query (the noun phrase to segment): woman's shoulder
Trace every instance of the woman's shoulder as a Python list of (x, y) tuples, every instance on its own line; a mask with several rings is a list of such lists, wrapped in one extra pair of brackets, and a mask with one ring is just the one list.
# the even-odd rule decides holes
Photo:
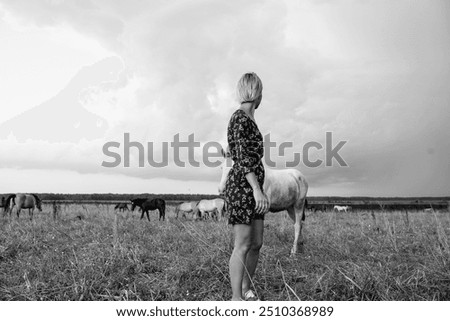
[(246, 122), (248, 119), (248, 117), (242, 109), (236, 109), (231, 116), (230, 121), (230, 123), (239, 122), (239, 123), (243, 122)]

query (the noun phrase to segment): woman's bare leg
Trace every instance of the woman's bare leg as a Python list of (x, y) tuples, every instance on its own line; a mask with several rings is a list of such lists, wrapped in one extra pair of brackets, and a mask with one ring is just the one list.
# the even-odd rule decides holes
[(241, 224), (237, 224), (233, 226), (234, 232), (234, 248), (230, 259), (229, 266), (230, 279), (231, 283), (232, 291), (232, 300), (242, 300), (242, 284), (244, 274), (247, 274), (245, 266), (246, 258), (250, 248), (251, 242), (251, 235), (252, 227), (249, 225)]
[(251, 241), (250, 248), (247, 254), (246, 261), (246, 272), (243, 276), (242, 289), (242, 294), (246, 292), (250, 289), (251, 285), (251, 280), (255, 272), (259, 257), (260, 249), (263, 243), (263, 238), (264, 220), (253, 220), (251, 227), (252, 227), (251, 232)]

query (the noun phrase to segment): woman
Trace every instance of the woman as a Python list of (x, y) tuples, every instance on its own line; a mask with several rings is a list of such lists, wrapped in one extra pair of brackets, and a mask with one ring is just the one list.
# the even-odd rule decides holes
[(255, 300), (256, 296), (250, 288), (251, 280), (255, 271), (259, 256), (259, 252), (263, 241), (263, 221), (269, 205), (263, 190), (264, 176), (264, 168), (262, 163), (263, 151), (263, 138), (254, 119), (254, 113), (261, 103), (262, 97), (262, 83), (259, 77), (254, 73), (246, 73), (240, 79), (237, 86), (237, 97), (241, 106), (232, 114), (228, 127), (227, 136), (229, 151), (234, 162), (233, 166), (228, 175), (225, 190), (225, 197), (227, 209), (229, 216), (229, 223), (233, 225), (234, 235), (234, 248), (229, 263), (229, 267), (232, 291), (232, 300)]

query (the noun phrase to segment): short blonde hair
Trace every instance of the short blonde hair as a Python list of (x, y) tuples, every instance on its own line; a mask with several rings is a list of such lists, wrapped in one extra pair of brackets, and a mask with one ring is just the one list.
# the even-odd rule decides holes
[(248, 102), (252, 102), (259, 98), (262, 94), (263, 85), (259, 77), (254, 72), (250, 72), (243, 75), (238, 82), (237, 87), (237, 98), (240, 103)]

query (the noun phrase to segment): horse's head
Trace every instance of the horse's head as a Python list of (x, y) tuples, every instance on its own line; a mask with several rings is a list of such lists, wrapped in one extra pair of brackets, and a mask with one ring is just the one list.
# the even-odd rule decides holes
[(130, 200), (131, 204), (131, 211), (134, 211), (135, 208), (137, 204), (136, 204), (135, 200)]
[(229, 172), (231, 170), (233, 162), (232, 163), (231, 156), (228, 146), (227, 147), (225, 151), (222, 148), (222, 154), (224, 158), (224, 160), (221, 166), (222, 174), (220, 182), (218, 188), (219, 194), (223, 194), (225, 190), (226, 183)]
[(136, 199), (132, 199), (130, 200), (131, 204), (131, 211), (135, 211), (133, 210), (137, 207), (141, 207), (142, 209), (142, 205), (145, 200), (146, 199), (137, 198)]
[(38, 195), (32, 194), (35, 199), (36, 203), (36, 207), (41, 213), (42, 211), (42, 203), (41, 199), (37, 196)]

